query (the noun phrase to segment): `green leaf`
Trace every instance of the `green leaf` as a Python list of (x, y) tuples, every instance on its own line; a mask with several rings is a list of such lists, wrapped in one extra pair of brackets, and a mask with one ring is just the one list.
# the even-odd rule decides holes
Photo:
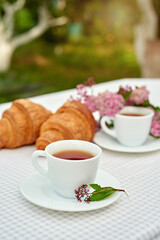
[(122, 95), (125, 101), (129, 96), (130, 96), (131, 92), (132, 91), (128, 91), (128, 92), (122, 94)]
[(149, 105), (156, 111), (160, 111), (160, 107), (156, 106), (154, 106), (151, 104)]
[(144, 102), (142, 105), (144, 107), (151, 107), (156, 111), (160, 111), (160, 107), (152, 105), (149, 101), (148, 99), (145, 101)]
[(113, 128), (114, 126), (114, 122), (111, 118), (109, 123), (107, 122), (105, 122), (105, 123), (108, 128)]
[(89, 201), (100, 201), (105, 199), (109, 197), (113, 194), (118, 191), (122, 191), (125, 192), (125, 191), (121, 189), (117, 189), (110, 187), (101, 187), (100, 185), (96, 184), (90, 184), (90, 185), (94, 190), (95, 188), (95, 191), (91, 193), (91, 198), (90, 196)]
[(148, 99), (144, 101), (142, 105), (144, 106), (142, 107), (149, 107), (150, 105), (150, 103)]
[(160, 138), (159, 136), (154, 136), (154, 135), (150, 133), (150, 137), (151, 136), (157, 139)]
[(102, 189), (100, 185), (96, 184), (90, 184), (90, 185), (94, 190), (98, 191)]
[(109, 191), (114, 190), (115, 192), (115, 189), (111, 187), (104, 187), (100, 188), (106, 191)]
[(106, 191), (98, 192), (94, 192), (94, 195), (93, 193), (89, 200), (92, 201), (100, 201), (105, 199), (112, 195), (115, 191), (111, 190), (113, 191)]

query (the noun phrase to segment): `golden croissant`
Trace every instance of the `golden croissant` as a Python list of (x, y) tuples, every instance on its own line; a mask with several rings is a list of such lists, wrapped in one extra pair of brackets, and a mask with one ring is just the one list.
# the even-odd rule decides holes
[(78, 101), (67, 101), (62, 107), (58, 109), (56, 113), (49, 117), (48, 120), (43, 123), (40, 129), (40, 135), (38, 139), (36, 141), (36, 145), (37, 149), (45, 149), (45, 148), (49, 143), (54, 142), (59, 140), (72, 139), (91, 141), (95, 133), (96, 123), (94, 118), (92, 114), (89, 110), (85, 105)]
[(39, 134), (40, 127), (44, 121), (48, 120), (47, 119), (52, 113), (40, 105), (32, 102), (30, 100), (24, 99), (14, 100), (10, 108), (5, 111), (4, 112), (0, 121), (0, 148), (13, 148), (34, 143), (37, 138)]

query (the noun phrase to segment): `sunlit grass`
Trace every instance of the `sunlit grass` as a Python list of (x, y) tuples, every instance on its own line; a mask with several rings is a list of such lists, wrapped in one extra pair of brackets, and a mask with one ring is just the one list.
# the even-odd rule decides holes
[(132, 44), (127, 42), (107, 42), (107, 40), (99, 41), (93, 38), (94, 39), (82, 39), (81, 41), (77, 42), (64, 43), (60, 45), (56, 45), (39, 40), (20, 48), (15, 52), (12, 63), (11, 69), (5, 74), (0, 74), (0, 102), (12, 101), (17, 98), (27, 97), (74, 88), (75, 88), (77, 84), (84, 82), (89, 76), (93, 76), (95, 81), (98, 83), (126, 77), (140, 77), (140, 71), (137, 63)]

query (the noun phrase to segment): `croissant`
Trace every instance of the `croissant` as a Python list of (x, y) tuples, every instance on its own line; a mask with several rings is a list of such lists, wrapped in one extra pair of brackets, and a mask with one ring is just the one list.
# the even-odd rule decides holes
[(48, 120), (47, 119), (52, 113), (40, 105), (32, 102), (30, 100), (24, 99), (14, 100), (10, 108), (5, 111), (4, 112), (0, 121), (0, 148), (13, 148), (34, 143), (37, 138), (39, 134), (40, 127), (44, 121)]
[(36, 145), (37, 149), (39, 149), (43, 150), (49, 143), (60, 140), (71, 139), (83, 140), (87, 141), (91, 141), (95, 133), (96, 123), (94, 118), (92, 114), (89, 110), (85, 105), (78, 101), (67, 101), (62, 107), (58, 109), (56, 113), (49, 117), (47, 121), (43, 123), (40, 129), (40, 135), (36, 141)]

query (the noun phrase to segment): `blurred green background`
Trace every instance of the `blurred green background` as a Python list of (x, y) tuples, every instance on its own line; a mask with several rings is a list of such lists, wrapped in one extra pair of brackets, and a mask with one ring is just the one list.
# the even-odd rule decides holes
[[(134, 38), (134, 25), (139, 17), (139, 13), (135, 0), (130, 1), (126, 0), (82, 0), (76, 1), (70, 0), (65, 2), (65, 8), (55, 11), (57, 2), (58, 1), (54, 0), (52, 4), (54, 11), (52, 12), (54, 16), (60, 16), (64, 15), (68, 17), (68, 21), (65, 25), (48, 29), (43, 35), (35, 40), (16, 49), (13, 55), (10, 68), (5, 72), (0, 74), (0, 103), (4, 102), (11, 101), (17, 98), (24, 98), (68, 89), (75, 88), (77, 84), (83, 83), (89, 77), (93, 77), (96, 83), (99, 83), (116, 79), (129, 77), (132, 78), (141, 77), (139, 65), (136, 58), (133, 44)], [(27, 31), (35, 25), (37, 20), (35, 12), (35, 7), (31, 0), (28, 5), (15, 13), (15, 27), (14, 34), (16, 35)]]

